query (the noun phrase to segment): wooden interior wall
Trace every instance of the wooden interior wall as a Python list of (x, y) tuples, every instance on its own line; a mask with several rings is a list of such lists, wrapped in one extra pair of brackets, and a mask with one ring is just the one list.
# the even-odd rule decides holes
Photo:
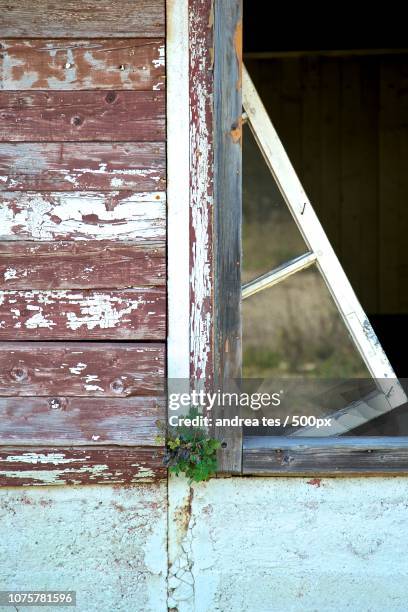
[(316, 55), (244, 60), (279, 134), (332, 243), (366, 312), (386, 314), (408, 314), (408, 258), (406, 244), (408, 225), (408, 176), (406, 166), (408, 155), (408, 55), (403, 54), (340, 57)]
[(1, 0), (0, 54), (0, 484), (61, 484), (67, 482), (119, 482), (148, 481), (165, 474), (155, 436), (156, 420), (164, 416), (163, 388), (165, 372), (166, 286), (165, 39), (165, 0), (114, 3), (89, 0), (85, 9), (80, 2), (65, 1), (10, 4)]

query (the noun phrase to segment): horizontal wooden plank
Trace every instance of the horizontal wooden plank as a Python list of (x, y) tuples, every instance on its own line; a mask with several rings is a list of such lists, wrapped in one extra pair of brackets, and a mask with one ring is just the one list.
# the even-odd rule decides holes
[(164, 240), (156, 243), (142, 243), (98, 241), (42, 242), (33, 243), (20, 241), (8, 242), (0, 242), (0, 289), (9, 290), (75, 289), (92, 288), (120, 288), (154, 286), (163, 286), (166, 282), (166, 261)]
[(19, 142), (29, 141), (42, 142), (91, 141), (165, 141), (165, 101), (164, 92), (126, 91), (84, 91), (46, 92), (42, 91), (6, 92), (0, 91), (0, 141)]
[(77, 339), (150, 340), (164, 340), (166, 335), (166, 297), (164, 288), (142, 288), (125, 290), (29, 291), (0, 291), (0, 340), (73, 340)]
[(90, 142), (76, 143), (0, 143), (0, 191), (37, 191), (126, 190), (148, 192), (165, 189), (165, 144), (160, 142), (124, 143), (94, 143)]
[(102, 39), (97, 40), (13, 39), (0, 41), (2, 47), (0, 57), (0, 90), (71, 90), (104, 89), (160, 90), (164, 88), (165, 62), (164, 39)]
[(143, 36), (150, 37), (163, 36), (165, 32), (165, 0), (122, 0), (116, 3), (109, 0), (89, 0), (78, 2), (78, 0), (55, 0), (51, 3), (47, 0), (36, 0), (34, 4), (28, 0), (20, 0), (16, 2), (11, 2), (7, 0), (0, 0), (0, 12), (2, 16), (0, 24), (0, 36), (9, 37), (62, 37), (66, 38), (79, 37), (132, 37)]
[(164, 192), (140, 193), (119, 192), (103, 193), (79, 192), (46, 192), (42, 193), (32, 192), (0, 192), (0, 240), (37, 240), (42, 241), (76, 239), (93, 239), (97, 240), (110, 239), (163, 239), (165, 235), (165, 196)]
[(114, 444), (132, 446), (158, 446), (157, 440), (158, 428), (156, 422), (165, 420), (165, 404), (163, 398), (153, 397), (137, 397), (125, 399), (49, 397), (36, 397), (12, 398), (0, 398), (0, 445), (31, 446), (37, 445), (68, 446)]
[(325, 475), (334, 475), (368, 473), (408, 473), (408, 438), (365, 437), (315, 438), (291, 439), (274, 436), (272, 437), (249, 437), (244, 439), (243, 462), (243, 475), (300, 475), (304, 474)]
[(165, 370), (165, 350), (163, 344), (116, 343), (112, 344), (104, 343), (68, 342), (70, 343), (46, 342), (23, 343), (19, 342), (0, 342), (0, 397), (60, 397), (100, 397), (123, 398), (137, 396), (156, 396), (163, 393)]
[(64, 448), (58, 447), (0, 447), (0, 486), (47, 485), (102, 484), (114, 484), (129, 485), (133, 483), (152, 482), (166, 478), (167, 472), (162, 463), (163, 450), (156, 447), (132, 447), (128, 448), (112, 447), (95, 447)]

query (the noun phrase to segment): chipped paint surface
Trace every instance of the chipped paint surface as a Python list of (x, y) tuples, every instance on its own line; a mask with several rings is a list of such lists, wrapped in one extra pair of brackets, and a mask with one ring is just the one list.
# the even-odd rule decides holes
[[(140, 610), (147, 612), (164, 612), (166, 593), (166, 488), (165, 483), (124, 488), (111, 487), (47, 487), (23, 489), (0, 489), (0, 530), (3, 535), (0, 549), (1, 589), (18, 589), (77, 590), (77, 612), (126, 612)], [(27, 588), (27, 575), (30, 583)]]
[(165, 65), (165, 49), (164, 45), (162, 45), (158, 48), (158, 52), (157, 57), (152, 60), (152, 63), (155, 68), (164, 67)]
[(21, 0), (15, 5), (4, 4), (2, 19), (2, 37), (21, 37), (25, 39), (36, 38), (45, 39), (59, 38), (70, 39), (73, 35), (94, 40), (102, 37), (109, 38), (110, 43), (116, 37), (122, 36), (128, 39), (149, 37), (163, 37), (165, 32), (165, 3), (160, 0), (138, 0), (136, 11), (134, 0), (123, 0), (119, 3), (113, 3), (109, 0), (87, 0), (86, 5), (78, 4), (78, 0), (66, 0), (62, 3), (45, 0), (38, 0), (35, 4), (37, 10), (33, 12), (33, 4), (28, 0)]
[(402, 478), (321, 479), (320, 487), (310, 485), (306, 479), (264, 478), (233, 478), (212, 480), (207, 484), (194, 485), (192, 495), (184, 480), (173, 478), (169, 492), (169, 531), (170, 545), (169, 606), (180, 612), (241, 611), (284, 612), (341, 612), (345, 610), (364, 612), (405, 612), (408, 595), (407, 574), (408, 531), (402, 527), (408, 521), (408, 479)]
[(53, 191), (109, 190), (114, 189), (142, 192), (162, 190), (165, 184), (165, 150), (164, 143), (157, 142), (149, 143), (80, 143), (76, 142), (56, 143), (0, 143), (0, 191), (19, 190)]
[(7, 455), (3, 460), (7, 462), (32, 463), (30, 464), (51, 464), (56, 466), (58, 465), (76, 462), (81, 460), (77, 458), (66, 458), (64, 453), (45, 453), (24, 452), (19, 455)]
[(142, 338), (146, 335), (149, 339), (164, 338), (165, 322), (165, 290), (158, 288), (115, 291), (71, 291), (67, 290), (43, 291), (0, 291), (0, 338), (12, 340), (20, 337), (28, 339), (36, 337), (43, 338), (68, 338), (107, 337), (114, 332), (114, 338), (127, 337)]
[(213, 97), (212, 92), (212, 56), (211, 52), (212, 38), (211, 10), (212, 4), (209, 0), (190, 0), (190, 114), (191, 185), (190, 194), (191, 224), (191, 253), (190, 257), (191, 279), (190, 345), (191, 363), (191, 376), (196, 379), (210, 379), (212, 370), (211, 356), (212, 334), (212, 246), (213, 183), (212, 110)]
[(3, 42), (0, 60), (0, 90), (42, 90), (119, 89), (143, 90), (158, 88), (159, 83), (163, 84), (165, 59), (163, 41), (158, 39), (58, 40), (27, 40), (11, 39)]
[(43, 91), (0, 91), (0, 107), (1, 111), (0, 136), (2, 141), (15, 142), (41, 142), (120, 141), (124, 142), (141, 141), (156, 142), (165, 140), (165, 97), (163, 91), (142, 91), (126, 90), (106, 91), (95, 89), (78, 91)]
[(7, 267), (3, 274), (4, 278), (4, 280), (9, 281), (7, 280), (15, 279), (17, 276), (17, 271), (15, 268), (11, 267)]
[[(0, 397), (0, 440), (2, 447), (6, 445), (19, 446), (22, 452), (15, 453), (11, 452), (4, 458), (4, 469), (13, 471), (16, 463), (27, 478), (28, 463), (49, 473), (49, 467), (62, 466), (66, 464), (80, 464), (81, 469), (85, 468), (82, 457), (67, 457), (64, 450), (64, 445), (77, 446), (119, 444), (123, 446), (139, 446), (160, 447), (163, 443), (157, 439), (157, 419), (165, 420), (165, 404), (163, 398), (138, 396), (129, 398), (86, 397), (88, 398), (58, 397), (30, 397), (18, 398)], [(135, 465), (139, 474), (154, 476), (154, 468)], [(52, 447), (61, 446), (59, 450), (48, 451), (46, 450), (32, 451), (31, 447), (39, 445)], [(60, 482), (60, 474), (54, 473), (54, 480)]]
[[(45, 343), (31, 342), (15, 344), (1, 342), (0, 347), (0, 397), (6, 397), (11, 402), (10, 395), (31, 398), (47, 398), (57, 396), (81, 398), (88, 395), (121, 398), (133, 396), (159, 395), (163, 389), (165, 366), (165, 353), (163, 345), (155, 343), (144, 344), (102, 343)], [(10, 404), (9, 409), (14, 418), (20, 416), (20, 424), (27, 422), (28, 414), (21, 418), (28, 403), (20, 402), (20, 407)], [(96, 387), (91, 394), (87, 392), (89, 385)], [(0, 430), (6, 426), (6, 421), (0, 424)], [(10, 413), (7, 419), (10, 423)]]
[(158, 240), (116, 241), (84, 241), (23, 241), (17, 240), (0, 243), (0, 289), (21, 290), (57, 289), (116, 288), (155, 286), (162, 286), (166, 284), (166, 270), (165, 241), (164, 237)]
[(86, 192), (72, 193), (11, 193), (3, 192), (0, 197), (1, 204), (0, 213), (0, 239), (4, 240), (27, 239), (44, 241), (56, 239), (100, 239), (163, 238), (165, 234), (165, 192), (126, 194), (117, 193), (99, 194)]
[(3, 446), (0, 449), (0, 486), (27, 486), (89, 484), (117, 484), (128, 485), (139, 482), (144, 483), (164, 480), (166, 471), (162, 464), (162, 449), (146, 447), (128, 447), (125, 452), (119, 447), (106, 447), (95, 445), (89, 446), (39, 448), (33, 447), (29, 449)]

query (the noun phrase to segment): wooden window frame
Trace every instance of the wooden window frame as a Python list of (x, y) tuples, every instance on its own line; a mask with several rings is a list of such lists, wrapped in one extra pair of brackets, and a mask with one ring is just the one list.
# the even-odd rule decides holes
[[(240, 273), (241, 257), (242, 194), (241, 177), (242, 97), (241, 60), (242, 0), (214, 1), (214, 126), (214, 231), (213, 235), (214, 265), (213, 359), (216, 388), (221, 389), (232, 379), (240, 377), (242, 361), (241, 284)], [(238, 475), (287, 476), (334, 476), (394, 474), (408, 474), (408, 437), (366, 437), (328, 438), (244, 437), (241, 429), (232, 428), (228, 430), (216, 429), (215, 434), (224, 441), (220, 456), (220, 472)]]
[[(168, 379), (178, 379), (191, 388), (216, 385), (220, 388), (229, 379), (240, 375), (241, 359), (241, 333), (240, 310), (241, 293), (240, 256), (236, 258), (235, 253), (240, 251), (241, 221), (241, 191), (241, 130), (242, 0), (167, 0), (167, 40), (166, 44), (167, 80), (167, 143), (168, 165), (167, 183), (168, 213), (168, 312), (167, 371)], [(241, 473), (242, 433), (216, 430), (216, 435), (223, 438), (224, 446), (219, 458), (221, 471)], [(227, 90), (234, 92), (228, 99), (224, 96)]]

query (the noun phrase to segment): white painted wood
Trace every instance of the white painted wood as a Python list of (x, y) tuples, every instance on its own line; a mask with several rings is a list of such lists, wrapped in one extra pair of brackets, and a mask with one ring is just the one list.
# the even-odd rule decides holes
[(253, 84), (244, 66), (243, 68), (243, 104), (253, 134), (264, 156), (266, 162), (310, 251), (316, 254), (317, 265), (324, 279), (351, 336), (369, 371), (386, 397), (384, 413), (406, 402), (407, 398), (345, 274), (302, 186)]
[(189, 333), (190, 329), (189, 312), (190, 307), (189, 290), (189, 137), (189, 57), (188, 0), (167, 0), (167, 37), (166, 42), (167, 64), (167, 141), (168, 177), (167, 189), (168, 203), (168, 378), (189, 380), (190, 371), (190, 348)]
[(316, 261), (316, 255), (313, 253), (307, 253), (279, 266), (273, 270), (249, 282), (242, 287), (242, 299), (245, 299), (263, 290), (271, 287), (286, 279), (290, 276), (313, 265)]

